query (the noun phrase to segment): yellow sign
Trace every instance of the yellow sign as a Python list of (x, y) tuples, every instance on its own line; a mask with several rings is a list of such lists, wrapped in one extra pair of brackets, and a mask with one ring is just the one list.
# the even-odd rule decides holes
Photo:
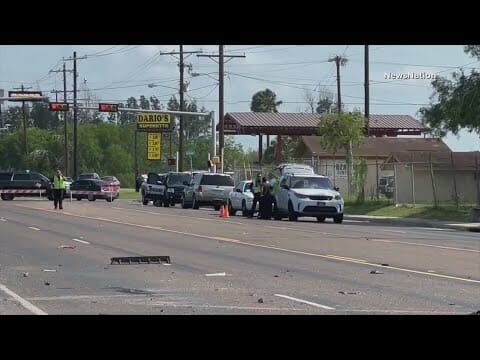
[(137, 131), (152, 132), (164, 132), (171, 131), (171, 120), (169, 114), (153, 113), (139, 113), (136, 117)]
[(161, 158), (161, 134), (153, 133), (148, 133), (147, 136), (147, 160), (160, 160)]

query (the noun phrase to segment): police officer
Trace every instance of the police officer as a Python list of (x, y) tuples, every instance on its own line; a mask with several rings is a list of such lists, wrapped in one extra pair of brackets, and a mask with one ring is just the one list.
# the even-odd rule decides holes
[(257, 203), (261, 202), (260, 201), (261, 196), (262, 192), (262, 177), (260, 173), (259, 173), (256, 180), (254, 180), (253, 185), (253, 195), (254, 195), (252, 207), (249, 217), (253, 217), (254, 214), (256, 209)]
[(65, 188), (66, 188), (65, 183), (65, 179), (60, 170), (57, 170), (56, 174), (53, 179), (53, 185), (54, 205), (54, 209), (57, 209), (57, 204), (59, 205), (59, 209), (63, 209), (63, 200)]

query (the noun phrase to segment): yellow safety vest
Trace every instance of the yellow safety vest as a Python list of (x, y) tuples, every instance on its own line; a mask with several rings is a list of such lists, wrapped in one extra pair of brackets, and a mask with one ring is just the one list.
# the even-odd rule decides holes
[(274, 179), (273, 184), (272, 190), (271, 192), (274, 197), (277, 193), (279, 188), (280, 183), (278, 179)]
[(54, 177), (54, 181), (53, 188), (57, 190), (64, 189), (66, 188), (63, 176), (59, 177), (56, 174)]
[(261, 185), (257, 182), (259, 181), (255, 181), (254, 184), (253, 188), (253, 192), (254, 194), (259, 193), (261, 193)]

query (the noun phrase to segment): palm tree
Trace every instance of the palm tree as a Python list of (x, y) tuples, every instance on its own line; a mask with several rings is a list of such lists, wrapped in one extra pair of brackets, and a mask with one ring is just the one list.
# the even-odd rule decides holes
[(259, 91), (252, 96), (251, 107), (251, 111), (256, 112), (274, 112), (274, 113), (278, 112), (277, 107), (282, 104), (282, 101), (277, 101), (275, 93), (269, 89), (264, 89), (266, 90)]

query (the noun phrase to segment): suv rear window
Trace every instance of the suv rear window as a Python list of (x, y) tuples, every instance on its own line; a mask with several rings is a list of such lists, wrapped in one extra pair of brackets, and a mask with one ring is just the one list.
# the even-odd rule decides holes
[(13, 180), (30, 180), (31, 178), (30, 179), (30, 174), (28, 173), (24, 173), (20, 174), (15, 174)]
[(192, 178), (190, 174), (169, 174), (167, 184), (170, 186), (179, 185), (183, 185), (184, 180), (185, 181), (190, 183)]
[(233, 180), (230, 176), (212, 175), (206, 175), (202, 177), (202, 179), (200, 185), (207, 185), (228, 186), (234, 186), (234, 184)]

